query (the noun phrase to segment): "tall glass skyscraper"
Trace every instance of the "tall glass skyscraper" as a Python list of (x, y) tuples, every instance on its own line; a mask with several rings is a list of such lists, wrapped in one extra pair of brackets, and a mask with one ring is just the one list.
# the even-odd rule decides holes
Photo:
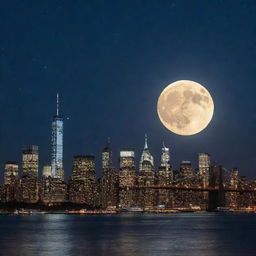
[(53, 118), (52, 125), (52, 143), (51, 164), (51, 176), (54, 178), (60, 178), (64, 180), (63, 158), (63, 119), (59, 114), (59, 94), (57, 94), (57, 109), (56, 114)]

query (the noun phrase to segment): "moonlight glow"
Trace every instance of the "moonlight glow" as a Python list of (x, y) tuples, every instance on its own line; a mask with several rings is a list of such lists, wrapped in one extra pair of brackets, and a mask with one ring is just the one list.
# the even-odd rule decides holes
[(169, 130), (177, 134), (182, 135), (192, 135), (198, 133), (207, 127), (212, 118), (214, 110), (214, 104), (211, 96), (207, 89), (198, 83), (193, 81), (185, 80), (181, 80), (173, 83), (169, 85), (164, 89), (159, 97), (157, 107), (159, 117), (164, 126)]

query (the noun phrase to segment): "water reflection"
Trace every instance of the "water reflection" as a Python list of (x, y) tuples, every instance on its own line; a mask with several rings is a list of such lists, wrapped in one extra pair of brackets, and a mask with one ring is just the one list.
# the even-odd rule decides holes
[(135, 255), (198, 255), (217, 256), (230, 255), (234, 256), (239, 255), (248, 256), (254, 255), (256, 248), (254, 241), (256, 233), (256, 215), (244, 214), (240, 215), (210, 214), (181, 214), (159, 215), (131, 215), (102, 216), (49, 215), (21, 216), (0, 216), (0, 237), (1, 255), (25, 255), (60, 256), (73, 255), (122, 255), (126, 256)]

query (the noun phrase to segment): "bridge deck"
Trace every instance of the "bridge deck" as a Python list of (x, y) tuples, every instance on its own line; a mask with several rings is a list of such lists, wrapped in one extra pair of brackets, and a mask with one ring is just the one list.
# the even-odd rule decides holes
[[(195, 186), (177, 185), (151, 185), (147, 186), (137, 186), (127, 187), (130, 189), (136, 189), (134, 190), (143, 189), (165, 189), (180, 190), (199, 191), (217, 191), (219, 190), (219, 186), (212, 187), (208, 186), (209, 187)], [(256, 188), (237, 188), (227, 187), (223, 187), (224, 191), (227, 192), (256, 192)]]

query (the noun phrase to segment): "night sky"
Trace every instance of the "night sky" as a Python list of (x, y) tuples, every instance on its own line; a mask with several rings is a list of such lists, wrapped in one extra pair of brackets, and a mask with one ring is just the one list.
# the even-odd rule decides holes
[[(210, 153), (213, 161), (227, 168), (238, 167), (242, 174), (251, 178), (256, 177), (256, 112), (256, 81), (256, 1), (233, 0), (195, 1), (186, 0), (172, 1), (168, 0), (144, 1), (33, 1), (1, 1), (0, 16), (0, 84), (1, 88), (0, 101), (0, 161), (2, 170), (5, 161), (9, 160), (21, 162), (21, 152), (23, 145), (35, 144), (40, 146), (40, 166), (50, 162), (51, 123), (55, 110), (56, 93), (60, 92), (61, 102), (61, 112), (64, 117), (64, 164), (66, 177), (71, 174), (73, 155), (82, 154), (95, 154), (97, 161), (97, 174), (100, 175), (100, 153), (110, 136), (116, 165), (120, 148), (127, 147), (136, 147), (136, 156), (138, 161), (143, 148), (144, 132), (148, 133), (150, 150), (158, 166), (162, 141), (171, 148), (171, 162), (176, 170), (181, 160), (190, 160), (197, 167), (197, 153), (202, 152)], [(212, 95), (215, 105), (215, 113), (212, 121), (207, 128), (197, 135), (183, 137), (169, 132), (158, 119), (156, 108), (157, 99), (163, 89), (172, 82), (180, 79), (194, 80), (204, 85)]]

